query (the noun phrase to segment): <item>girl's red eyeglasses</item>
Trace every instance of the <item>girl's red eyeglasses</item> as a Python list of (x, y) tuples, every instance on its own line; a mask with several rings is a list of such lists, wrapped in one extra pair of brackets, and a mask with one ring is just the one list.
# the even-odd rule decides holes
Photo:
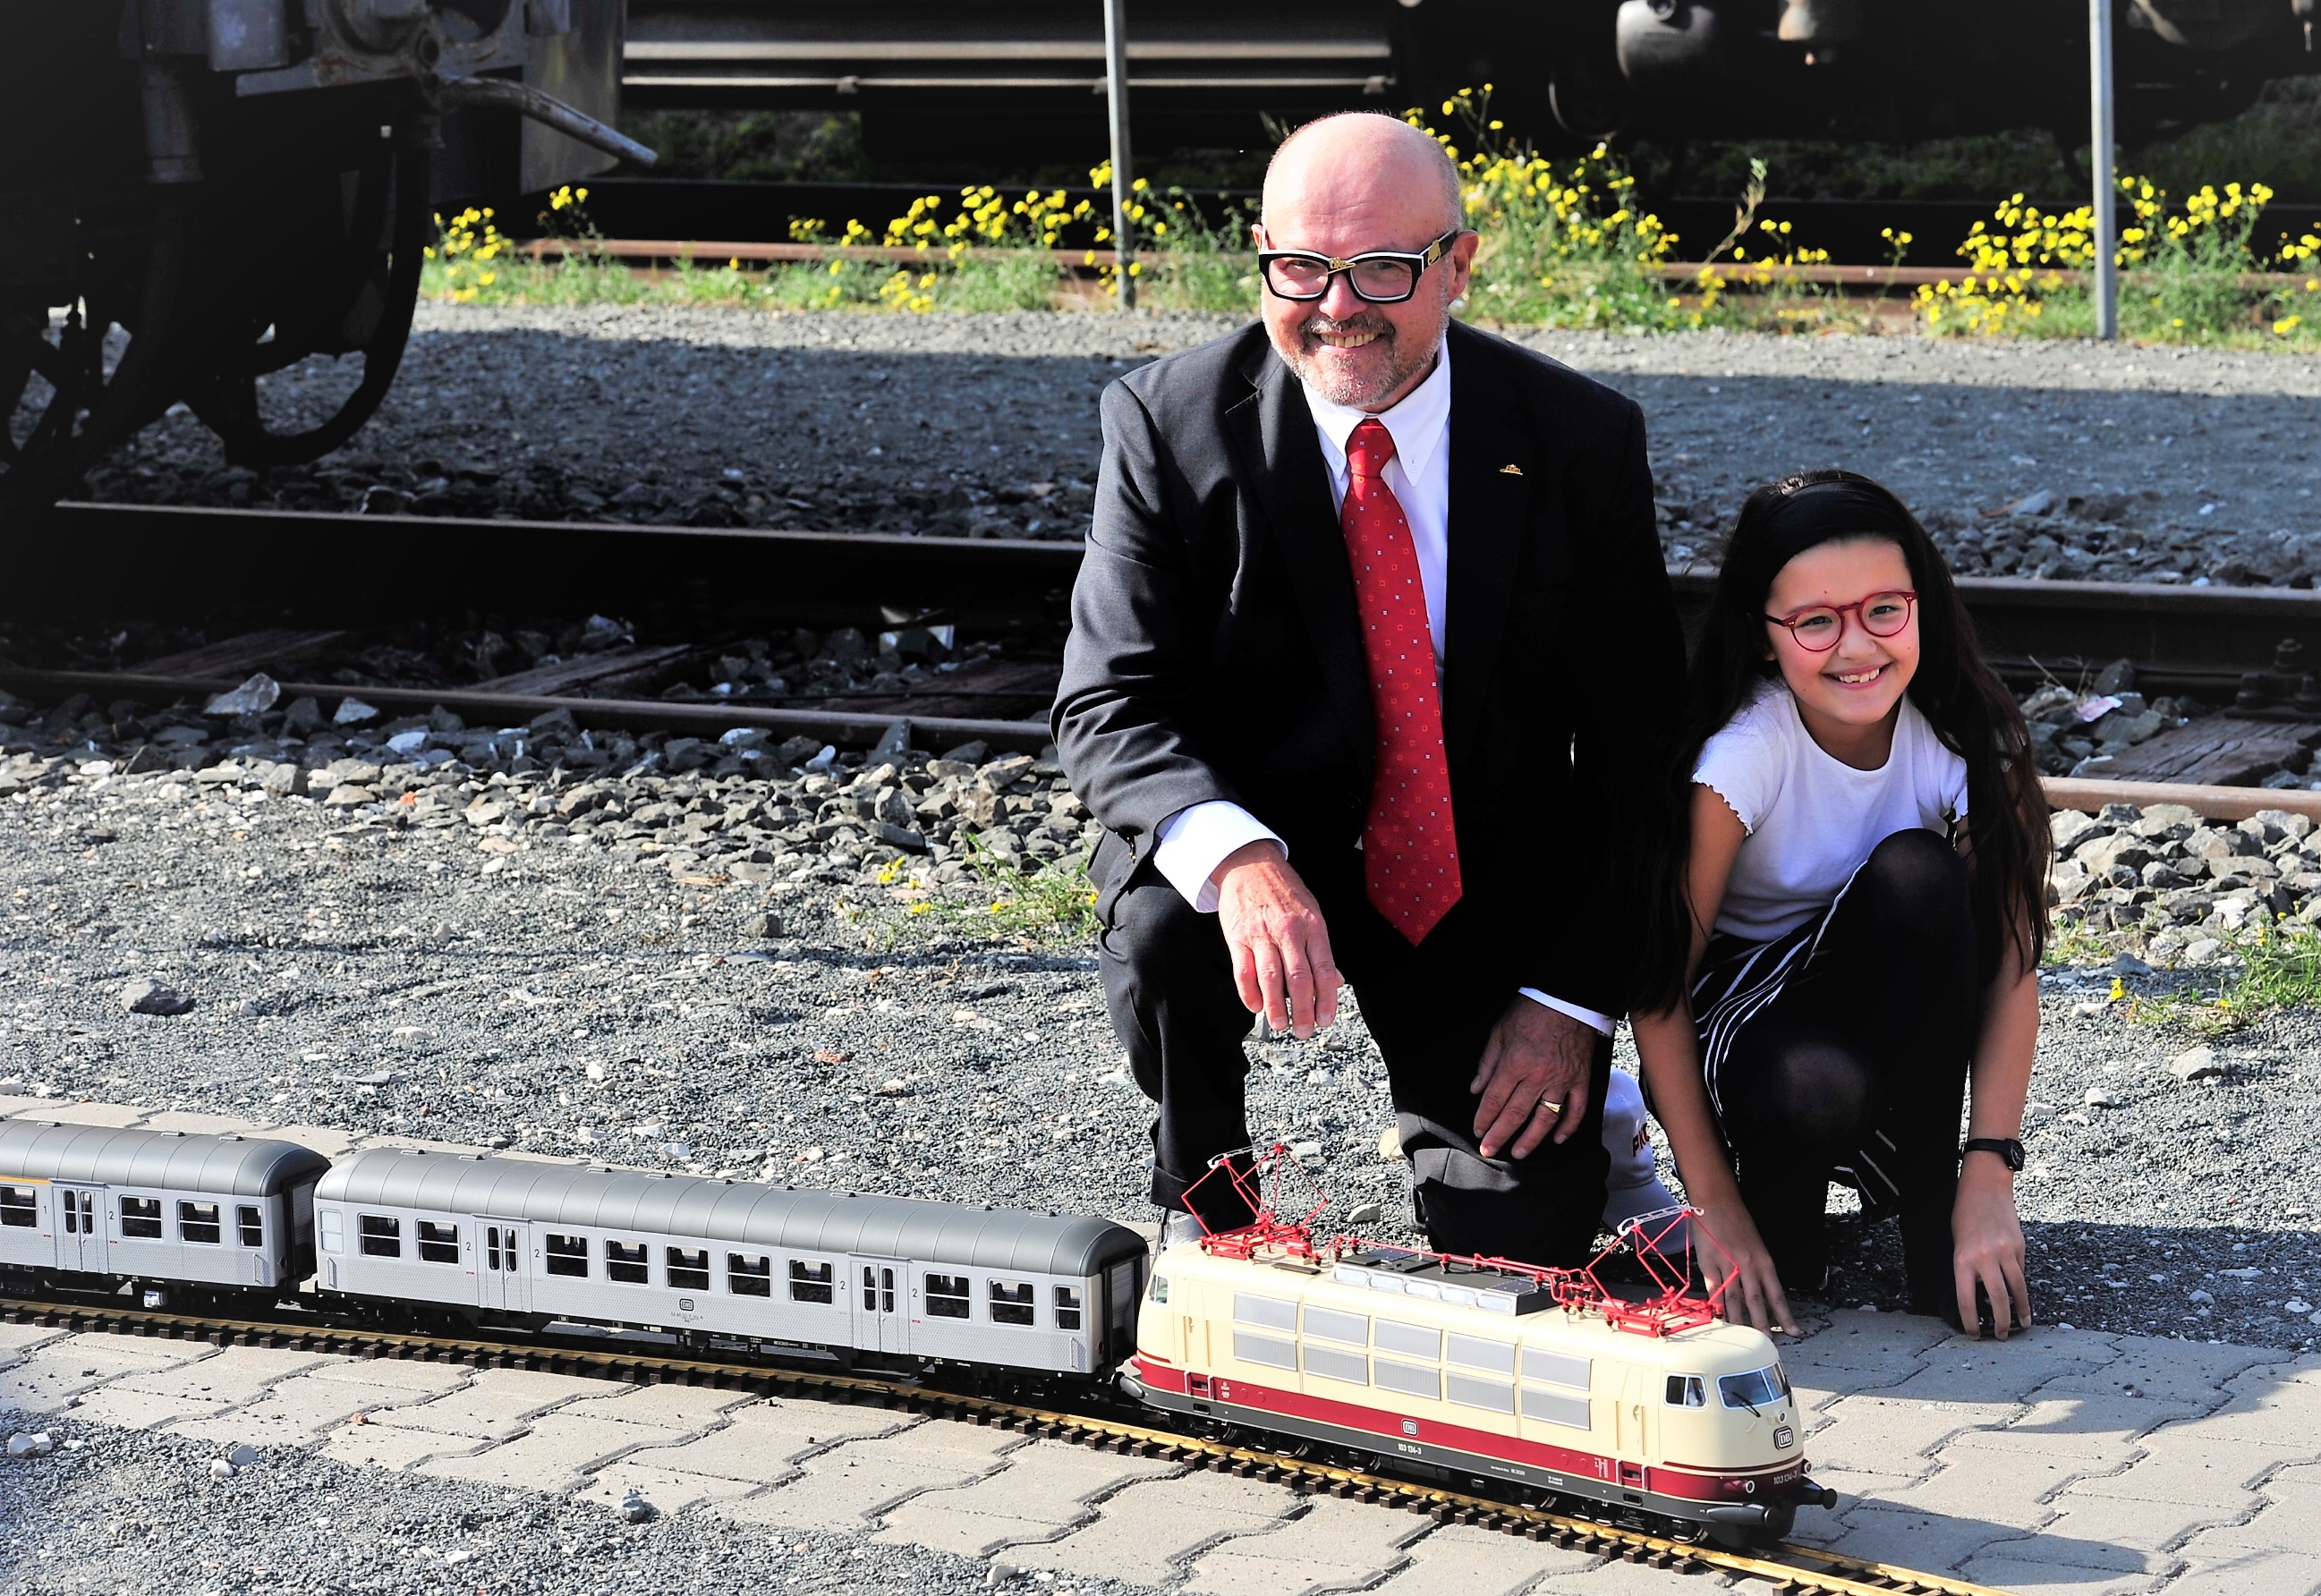
[(1800, 609), (1787, 618), (1766, 615), (1765, 621), (1787, 629), (1799, 648), (1810, 652), (1825, 652), (1834, 648), (1843, 636), (1844, 617), (1850, 613), (1857, 615), (1866, 634), (1880, 639), (1897, 636), (1909, 626), (1916, 594), (1913, 589), (1875, 593), (1858, 602), (1840, 606), (1816, 605)]

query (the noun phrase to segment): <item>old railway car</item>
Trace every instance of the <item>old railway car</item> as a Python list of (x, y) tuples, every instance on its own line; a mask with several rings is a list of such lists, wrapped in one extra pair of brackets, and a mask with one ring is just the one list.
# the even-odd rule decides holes
[(313, 1267), (313, 1197), (328, 1161), (306, 1147), (283, 1140), (129, 1129), (15, 1120), (0, 1122), (0, 1275), (17, 1285), (138, 1292), (148, 1307), (171, 1306), (187, 1297), (241, 1293), (273, 1295), (304, 1279)]
[(1148, 1253), (1134, 1232), (1097, 1219), (415, 1150), (376, 1149), (356, 1153), (333, 1167), (317, 1190), (319, 1291), (391, 1315), (418, 1306), (478, 1321), (535, 1327), (551, 1320), (669, 1331), (693, 1346), (900, 1367), (942, 1362), (1092, 1378), (1115, 1365), (1129, 1350)]
[[(219, 435), (229, 460), (258, 467), (314, 460), (348, 440), (386, 396), (406, 342), (434, 212), (473, 195), (534, 194), (652, 153), (616, 132), (625, 0), (17, 0), (5, 10), (7, 48), (0, 53), (0, 141), (18, 154), (0, 168), (0, 533), (80, 482), (104, 454), (180, 401)], [(341, 375), (327, 414), (303, 413), (268, 394), (270, 375), (307, 360), (334, 362)]]
[(1606, 1517), (1696, 1527), (1735, 1543), (1788, 1532), (1798, 1504), (1832, 1500), (1807, 1480), (1793, 1399), (1773, 1345), (1762, 1332), (1698, 1314), (1625, 1316), (1553, 1288), (1561, 1275), (1389, 1247), (1252, 1247), (1230, 1235), (1170, 1247), (1156, 1259), (1134, 1356), (1123, 1383), (1151, 1406), (1238, 1427), (1288, 1434), (1397, 1471), (1493, 1481), (1547, 1498), (1579, 1498)]

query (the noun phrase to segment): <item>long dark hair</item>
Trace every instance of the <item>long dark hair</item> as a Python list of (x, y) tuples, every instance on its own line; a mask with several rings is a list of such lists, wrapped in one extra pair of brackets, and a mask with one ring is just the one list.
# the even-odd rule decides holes
[(1921, 657), (1907, 692), (1943, 744), (1961, 757), (1967, 767), (1972, 907), (1987, 979), (2006, 940), (2013, 941), (2026, 968), (2034, 967), (2044, 946), (2046, 873), (2052, 854), (2045, 803), (2025, 721), (2014, 698), (1985, 660), (1951, 574), (1928, 533), (1890, 489), (1854, 472), (1823, 468), (1757, 488), (1746, 501), (1727, 546), (1713, 600), (1693, 648), (1688, 698), (1663, 793), (1670, 845), (1660, 852), (1649, 889), (1639, 1002), (1647, 1009), (1668, 1008), (1683, 993), (1694, 929), (1688, 889), (1692, 773), (1705, 743), (1733, 719), (1779, 667), (1765, 657), (1764, 605), (1778, 573), (1797, 555), (1821, 543), (1855, 538), (1884, 540), (1901, 549), (1916, 589)]

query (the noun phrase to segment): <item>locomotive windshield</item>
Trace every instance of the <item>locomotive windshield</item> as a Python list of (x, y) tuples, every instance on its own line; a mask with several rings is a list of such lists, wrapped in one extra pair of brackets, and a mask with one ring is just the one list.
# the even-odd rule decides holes
[(1719, 1378), (1718, 1386), (1725, 1406), (1728, 1408), (1748, 1408), (1753, 1411), (1782, 1400), (1788, 1392), (1787, 1382), (1779, 1364), (1744, 1374), (1725, 1375)]

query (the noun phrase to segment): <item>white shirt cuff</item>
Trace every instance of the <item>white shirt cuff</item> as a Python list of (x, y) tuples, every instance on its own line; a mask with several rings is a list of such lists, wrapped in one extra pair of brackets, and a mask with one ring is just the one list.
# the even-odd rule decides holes
[(1596, 1011), (1552, 996), (1535, 988), (1519, 988), (1521, 995), (1587, 1024), (1602, 1035), (1610, 1036), (1615, 1032), (1615, 1022), (1611, 1018)]
[(1288, 851), (1280, 838), (1239, 804), (1226, 801), (1208, 801), (1188, 806), (1164, 820), (1156, 830), (1157, 844), (1152, 856), (1154, 866), (1198, 913), (1215, 912), (1220, 896), (1211, 876), (1226, 857), (1252, 841), (1270, 840)]

